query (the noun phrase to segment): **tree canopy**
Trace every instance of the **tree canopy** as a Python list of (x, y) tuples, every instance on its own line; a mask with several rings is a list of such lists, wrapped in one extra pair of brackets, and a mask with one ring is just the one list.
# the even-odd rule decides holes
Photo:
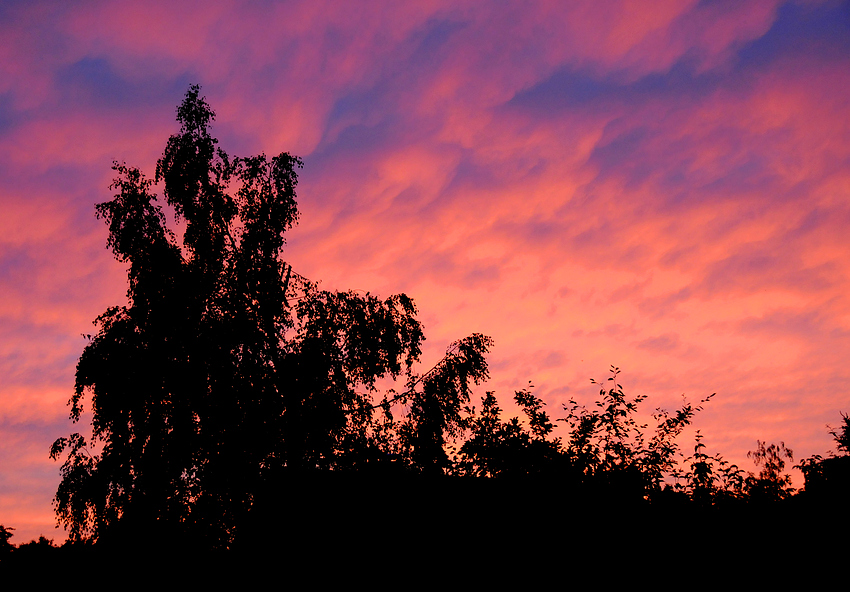
[[(324, 469), (345, 470), (365, 465), (403, 464), (413, 471), (442, 471), (447, 465), (443, 439), (459, 430), (460, 412), (470, 396), (470, 385), (487, 377), (486, 353), (492, 340), (477, 333), (452, 345), (445, 358), (424, 376), (414, 372), (424, 338), (414, 302), (402, 293), (382, 300), (370, 294), (326, 291), (294, 271), (284, 258), (285, 234), (297, 221), (296, 188), (302, 160), (285, 152), (277, 156), (230, 157), (210, 132), (215, 113), (193, 85), (176, 111), (181, 131), (169, 138), (152, 181), (136, 168), (115, 162), (114, 198), (95, 207), (109, 228), (108, 245), (118, 260), (128, 265), (128, 304), (109, 308), (98, 319), (77, 366), (75, 391), (70, 401), (72, 419), (79, 422), (87, 400), (93, 416), (90, 441), (78, 433), (56, 440), (50, 452), (54, 459), (66, 455), (55, 500), (57, 515), (73, 537), (96, 539), (119, 526), (170, 528), (207, 536), (213, 545), (227, 545), (265, 484), (280, 482), (281, 473), (294, 474)], [(161, 183), (164, 197), (182, 228), (181, 237), (171, 228), (152, 188)], [(386, 378), (403, 381), (401, 392), (377, 393), (376, 382)], [(398, 420), (392, 416), (391, 403), (407, 409)]]

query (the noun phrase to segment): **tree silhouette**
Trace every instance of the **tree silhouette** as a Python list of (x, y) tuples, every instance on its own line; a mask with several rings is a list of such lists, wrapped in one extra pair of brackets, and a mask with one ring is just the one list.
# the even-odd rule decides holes
[(8, 558), (15, 548), (10, 539), (15, 535), (11, 531), (16, 530), (12, 527), (6, 527), (0, 523), (0, 561), (6, 558)]
[(752, 458), (756, 466), (760, 468), (758, 475), (750, 473), (744, 482), (744, 490), (750, 501), (758, 503), (779, 501), (790, 497), (795, 491), (790, 485), (791, 481), (790, 475), (783, 473), (786, 459), (793, 461), (793, 451), (785, 446), (784, 442), (767, 446), (765, 442), (759, 440), (755, 451), (748, 452), (748, 458)]
[[(151, 181), (137, 169), (115, 162), (114, 200), (97, 205), (97, 215), (109, 225), (108, 245), (118, 260), (128, 265), (128, 305), (111, 307), (95, 320), (97, 330), (82, 353), (70, 402), (72, 421), (79, 422), (87, 399), (92, 413), (91, 440), (78, 433), (55, 441), (50, 457), (65, 458), (54, 502), (58, 518), (74, 540), (155, 532), (160, 538), (190, 536), (210, 547), (229, 547), (261, 498), (286, 481), (323, 470), (342, 471), (376, 461), (439, 474), (448, 466), (442, 444), (459, 429), (460, 409), (469, 399), (469, 385), (487, 377), (486, 353), (492, 342), (479, 334), (457, 342), (433, 370), (419, 377), (414, 371), (424, 338), (413, 301), (402, 293), (382, 300), (369, 294), (325, 291), (299, 274), (283, 258), (285, 235), (298, 219), (295, 190), (301, 159), (287, 154), (234, 158), (223, 151), (209, 130), (215, 114), (193, 85), (176, 111), (181, 131), (170, 137)], [(183, 230), (179, 241), (151, 189), (161, 182), (165, 199)], [(376, 383), (380, 378), (405, 379), (405, 390), (379, 397)], [(399, 420), (392, 418), (391, 406), (407, 407)]]
[(841, 413), (842, 423), (840, 427), (829, 431), (836, 443), (837, 453), (830, 453), (828, 457), (817, 455), (804, 459), (797, 466), (803, 473), (805, 481), (804, 493), (807, 498), (844, 504), (850, 488), (850, 416)]

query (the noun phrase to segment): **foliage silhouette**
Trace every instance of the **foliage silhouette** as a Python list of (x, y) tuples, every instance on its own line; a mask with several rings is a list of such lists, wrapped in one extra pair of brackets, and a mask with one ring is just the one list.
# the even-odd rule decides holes
[(765, 442), (759, 440), (755, 451), (748, 452), (748, 458), (752, 458), (757, 467), (761, 467), (758, 475), (750, 473), (744, 481), (744, 490), (751, 502), (759, 503), (780, 501), (789, 498), (794, 492), (789, 474), (783, 474), (785, 467), (785, 459), (793, 461), (793, 451), (785, 447), (784, 442), (767, 446)]
[(687, 469), (684, 473), (680, 471), (675, 474), (676, 479), (681, 479), (684, 483), (677, 483), (677, 489), (686, 493), (695, 504), (702, 507), (725, 503), (743, 498), (744, 472), (735, 465), (729, 463), (718, 454), (711, 456), (706, 453), (706, 445), (702, 442), (703, 436), (697, 429), (693, 455), (684, 460), (684, 464)]
[(483, 398), (481, 411), (477, 412), (474, 408), (467, 408), (469, 434), (460, 448), (456, 461), (456, 471), (461, 475), (505, 478), (548, 477), (559, 471), (569, 471), (570, 467), (564, 455), (560, 438), (548, 439), (554, 427), (545, 411), (541, 410), (544, 402), (532, 394), (528, 388), (515, 392), (515, 401), (522, 409), (528, 420), (528, 428), (515, 417), (505, 423), (501, 419), (501, 411), (493, 392), (487, 392)]
[(850, 493), (850, 416), (841, 413), (842, 423), (840, 427), (829, 431), (836, 443), (837, 454), (832, 453), (825, 458), (818, 454), (802, 460), (796, 467), (802, 471), (805, 480), (804, 493), (806, 497), (815, 499), (819, 502), (830, 502), (844, 504), (848, 493)]
[[(477, 333), (454, 344), (436, 367), (421, 377), (414, 372), (424, 338), (413, 301), (402, 293), (383, 300), (369, 294), (325, 291), (299, 274), (283, 259), (284, 235), (298, 220), (295, 191), (301, 160), (287, 153), (240, 158), (227, 155), (209, 131), (215, 114), (193, 85), (176, 111), (181, 131), (170, 137), (151, 181), (137, 169), (115, 162), (114, 200), (97, 205), (96, 212), (109, 226), (108, 245), (118, 260), (128, 265), (128, 305), (111, 307), (94, 321), (97, 328), (78, 361), (75, 391), (70, 400), (72, 421), (80, 421), (88, 398), (92, 415), (91, 442), (79, 433), (55, 440), (50, 457), (64, 460), (54, 502), (58, 520), (68, 528), (71, 540), (132, 537), (144, 531), (176, 541), (187, 536), (211, 548), (229, 547), (258, 505), (294, 475), (307, 475), (319, 470), (344, 471), (370, 465), (403, 466), (409, 471), (442, 474), (449, 464), (442, 445), (461, 428), (460, 411), (469, 399), (470, 385), (488, 377), (485, 354), (493, 342)], [(168, 226), (152, 184), (162, 183), (165, 200), (183, 226), (182, 243)], [(389, 392), (378, 402), (377, 381), (384, 378), (405, 380), (403, 393)], [(391, 405), (403, 408), (399, 419), (393, 418)]]
[(830, 430), (830, 434), (834, 437), (839, 454), (843, 456), (850, 455), (850, 416), (841, 412), (842, 420), (842, 425), (838, 428)]
[(571, 434), (565, 450), (571, 463), (581, 470), (584, 484), (598, 490), (613, 492), (625, 499), (639, 500), (652, 498), (662, 491), (666, 477), (674, 474), (678, 452), (677, 438), (692, 419), (714, 395), (704, 398), (695, 406), (687, 402), (673, 414), (658, 408), (652, 416), (657, 423), (650, 437), (646, 432), (648, 424), (639, 424), (634, 417), (646, 395), (628, 398), (618, 382), (619, 368), (612, 366), (608, 386), (591, 379), (591, 383), (600, 385), (599, 398), (595, 404), (596, 409), (588, 409), (572, 400), (564, 408), (568, 413), (567, 417), (560, 419), (570, 426)]
[(11, 531), (16, 530), (12, 527), (6, 527), (0, 523), (0, 562), (11, 554), (15, 547), (9, 540), (15, 535)]

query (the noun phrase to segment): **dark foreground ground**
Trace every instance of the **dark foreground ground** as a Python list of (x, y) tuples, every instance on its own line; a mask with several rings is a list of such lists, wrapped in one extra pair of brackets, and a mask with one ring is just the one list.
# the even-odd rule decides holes
[(671, 578), (685, 578), (690, 584), (723, 585), (743, 579), (780, 578), (783, 573), (802, 571), (813, 577), (833, 568), (843, 570), (850, 553), (850, 516), (844, 498), (812, 499), (800, 495), (783, 502), (762, 505), (735, 503), (701, 508), (675, 495), (652, 504), (623, 500), (616, 491), (571, 492), (559, 489), (555, 483), (476, 480), (430, 482), (416, 479), (368, 482), (356, 479), (319, 479), (293, 487), (258, 504), (258, 511), (241, 525), (239, 538), (230, 550), (209, 550), (207, 543), (154, 528), (119, 533), (96, 544), (22, 545), (0, 559), (0, 573), (37, 579), (46, 574), (81, 574), (121, 586), (139, 580), (213, 582), (219, 577), (277, 574), (275, 581), (295, 576), (313, 581), (366, 581), (407, 587), (421, 581), (452, 583), (484, 581), (496, 582), (503, 576), (564, 583), (583, 573), (598, 582), (627, 579), (668, 586)]

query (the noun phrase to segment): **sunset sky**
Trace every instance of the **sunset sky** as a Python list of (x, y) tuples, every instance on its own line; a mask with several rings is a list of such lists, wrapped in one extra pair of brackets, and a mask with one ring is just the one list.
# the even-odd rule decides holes
[[(111, 199), (112, 160), (124, 161), (152, 175), (168, 136), (178, 130), (174, 111), (190, 84), (198, 83), (217, 116), (213, 131), (228, 154), (290, 153), (304, 158), (298, 194), (301, 222), (289, 235), (286, 260), (327, 289), (353, 289), (385, 296), (403, 291), (416, 301), (427, 336), (422, 369), (430, 368), (452, 341), (477, 331), (494, 337), (490, 381), (478, 391), (494, 390), (510, 414), (512, 393), (532, 382), (554, 419), (571, 397), (589, 405), (598, 391), (588, 382), (618, 365), (627, 395), (647, 394), (646, 412), (718, 394), (694, 420), (709, 450), (749, 470), (756, 441), (785, 442), (798, 459), (835, 448), (827, 429), (850, 410), (850, 250), (850, 2), (705, 0), (258, 2), (41, 2), (4, 0), (0, 5), (0, 524), (16, 527), (14, 544), (42, 535), (61, 541), (50, 502), (59, 482), (59, 465), (47, 457), (52, 440), (78, 430), (68, 418), (75, 366), (96, 315), (126, 301), (126, 272), (106, 248), (107, 227), (94, 216), (94, 204)], [(694, 448), (691, 432), (681, 442), (685, 454)]]

